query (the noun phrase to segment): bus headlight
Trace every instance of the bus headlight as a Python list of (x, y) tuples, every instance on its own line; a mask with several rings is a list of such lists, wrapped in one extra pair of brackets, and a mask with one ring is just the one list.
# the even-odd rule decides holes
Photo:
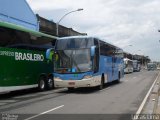
[(60, 81), (61, 79), (58, 77), (54, 77), (54, 80), (56, 80)]
[(85, 75), (83, 79), (88, 79), (93, 77), (90, 75), (86, 75), (86, 77)]

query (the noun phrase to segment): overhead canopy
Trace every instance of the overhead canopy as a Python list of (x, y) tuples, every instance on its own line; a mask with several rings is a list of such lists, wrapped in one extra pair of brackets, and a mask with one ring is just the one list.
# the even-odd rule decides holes
[(34, 13), (29, 5), (26, 0), (0, 0), (0, 21), (3, 21), (8, 22), (14, 24), (20, 25), (26, 28), (33, 30), (39, 31), (39, 24), (35, 14)]
[(28, 29), (24, 27), (10, 23), (6, 22), (1, 22), (0, 20), (0, 27), (10, 28), (11, 29), (18, 30), (24, 32), (31, 33), (29, 34), (34, 35), (38, 37), (43, 37), (41, 36), (47, 37), (53, 39), (57, 39), (57, 37), (42, 33), (43, 32), (39, 32), (32, 30)]

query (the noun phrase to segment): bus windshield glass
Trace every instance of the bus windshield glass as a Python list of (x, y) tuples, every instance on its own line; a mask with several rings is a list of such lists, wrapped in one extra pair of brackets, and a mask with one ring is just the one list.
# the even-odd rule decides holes
[(124, 64), (124, 68), (126, 68), (128, 64), (127, 63), (126, 61)]
[(94, 43), (94, 39), (92, 38), (62, 38), (64, 39), (60, 39), (57, 41), (56, 48), (54, 49), (59, 50), (75, 49), (80, 49), (91, 48), (89, 47), (96, 45)]
[(92, 64), (90, 54), (90, 49), (77, 49), (73, 50), (74, 49), (70, 50), (60, 50), (56, 51), (55, 60), (55, 72), (60, 73), (75, 73), (91, 71), (92, 69)]

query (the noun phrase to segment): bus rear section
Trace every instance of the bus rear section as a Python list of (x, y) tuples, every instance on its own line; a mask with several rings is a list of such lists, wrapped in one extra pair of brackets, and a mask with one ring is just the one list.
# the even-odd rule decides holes
[[(92, 87), (99, 86), (99, 88), (102, 88), (105, 83), (114, 81), (115, 80), (119, 81), (118, 80), (122, 77), (123, 77), (123, 61), (122, 57), (118, 57), (119, 52), (116, 48), (110, 45), (110, 51), (107, 53), (111, 56), (107, 56), (104, 52), (104, 50), (107, 50), (107, 46), (103, 48), (107, 43), (100, 42), (100, 40), (96, 38), (88, 37), (80, 37), (76, 36), (74, 37), (67, 37), (57, 40), (55, 47), (55, 55), (54, 59), (55, 63), (54, 64), (54, 79), (55, 87), (66, 87), (70, 89), (71, 88), (86, 87)], [(113, 47), (114, 49), (111, 48)], [(116, 53), (117, 55), (114, 54)], [(115, 55), (110, 55), (113, 54)]]
[(133, 61), (127, 58), (124, 58), (124, 73), (132, 73), (133, 71)]
[(53, 62), (46, 59), (46, 50), (51, 47), (53, 46), (48, 45), (53, 41), (52, 37), (45, 34), (26, 29), (22, 27), (7, 23), (0, 22), (0, 61), (1, 59), (0, 66), (1, 70), (0, 79), (0, 93), (8, 92), (12, 91), (25, 89), (38, 87), (40, 90), (51, 89), (53, 88)]
[(141, 68), (140, 62), (137, 60), (133, 60), (133, 71), (136, 72), (140, 72)]

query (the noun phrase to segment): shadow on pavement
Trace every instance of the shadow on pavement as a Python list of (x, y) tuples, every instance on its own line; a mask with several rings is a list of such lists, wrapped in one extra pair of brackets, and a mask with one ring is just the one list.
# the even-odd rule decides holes
[(0, 100), (4, 100), (9, 99), (14, 97), (21, 96), (33, 93), (35, 93), (40, 92), (36, 89), (38, 88), (33, 88), (31, 89), (21, 90), (9, 92), (9, 93), (0, 94)]

